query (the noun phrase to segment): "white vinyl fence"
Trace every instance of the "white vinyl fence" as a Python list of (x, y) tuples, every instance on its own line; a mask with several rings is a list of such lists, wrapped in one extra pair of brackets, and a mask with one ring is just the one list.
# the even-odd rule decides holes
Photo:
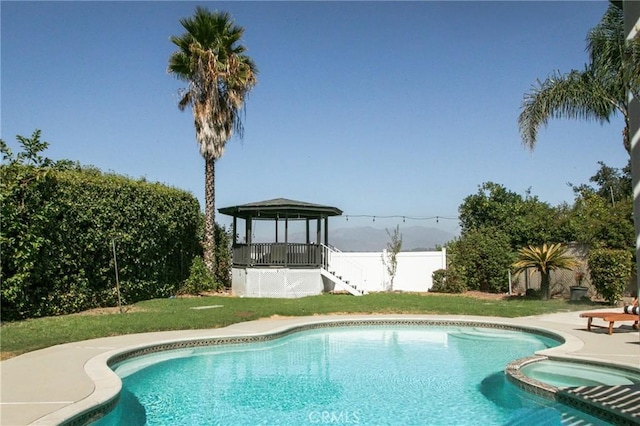
[[(382, 252), (338, 252), (332, 254), (332, 265), (335, 269), (336, 275), (341, 275), (340, 267), (342, 259), (346, 260), (345, 264), (354, 264), (359, 266), (363, 275), (363, 284), (357, 287), (369, 292), (389, 291), (426, 292), (433, 286), (432, 273), (436, 270), (446, 268), (446, 249), (440, 251), (408, 252), (400, 252), (397, 256), (397, 270), (392, 289), (388, 288), (390, 281), (384, 261), (388, 253)], [(349, 276), (348, 271), (344, 271), (342, 275)]]

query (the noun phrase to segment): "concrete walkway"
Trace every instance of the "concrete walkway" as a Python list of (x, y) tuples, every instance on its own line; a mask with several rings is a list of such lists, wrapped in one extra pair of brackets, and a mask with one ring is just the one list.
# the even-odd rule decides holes
[(488, 322), (548, 330), (565, 337), (566, 344), (541, 352), (546, 355), (596, 361), (640, 369), (640, 333), (632, 328), (630, 322), (617, 324), (613, 335), (607, 335), (605, 329), (597, 329), (591, 332), (586, 331), (587, 320), (579, 317), (579, 311), (531, 317), (507, 318), (436, 315), (351, 315), (303, 317), (259, 320), (241, 323), (218, 329), (179, 331), (150, 333), (103, 338), (60, 345), (32, 352), (0, 362), (0, 426), (53, 425), (58, 424), (86, 410), (109, 401), (120, 389), (120, 381), (106, 365), (107, 359), (124, 350), (164, 342), (234, 336), (248, 336), (282, 331), (295, 326), (312, 322), (359, 319), (435, 319), (440, 320)]

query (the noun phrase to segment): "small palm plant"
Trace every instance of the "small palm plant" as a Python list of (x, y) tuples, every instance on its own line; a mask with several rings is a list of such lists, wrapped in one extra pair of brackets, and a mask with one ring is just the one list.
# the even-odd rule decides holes
[(550, 299), (550, 271), (558, 269), (571, 269), (579, 265), (577, 260), (566, 253), (566, 248), (561, 244), (544, 244), (541, 246), (530, 246), (526, 248), (521, 248), (518, 252), (518, 260), (511, 265), (515, 268), (515, 273), (519, 273), (531, 268), (541, 273), (541, 296), (544, 301)]

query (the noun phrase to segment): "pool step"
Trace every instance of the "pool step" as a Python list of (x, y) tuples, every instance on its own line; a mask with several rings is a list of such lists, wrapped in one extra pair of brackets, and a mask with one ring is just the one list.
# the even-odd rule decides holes
[(601, 386), (584, 386), (564, 389), (559, 391), (556, 395), (556, 399), (562, 403), (579, 409), (582, 411), (603, 419), (617, 425), (636, 425), (640, 424), (640, 384), (633, 385)]
[(558, 425), (567, 426), (593, 426), (592, 421), (586, 419), (586, 416), (582, 418), (577, 410), (575, 415), (562, 412), (552, 407), (544, 407), (542, 408), (522, 408), (516, 411), (517, 414), (506, 423), (505, 426), (529, 426), (533, 425), (540, 426), (554, 426)]

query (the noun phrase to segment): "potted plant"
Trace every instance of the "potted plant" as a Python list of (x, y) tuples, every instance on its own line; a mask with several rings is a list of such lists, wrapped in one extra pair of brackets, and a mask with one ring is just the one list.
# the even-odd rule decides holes
[(587, 292), (588, 288), (583, 285), (583, 281), (585, 276), (585, 272), (581, 269), (577, 269), (575, 272), (575, 279), (576, 285), (570, 287), (570, 301), (578, 301), (587, 296)]

